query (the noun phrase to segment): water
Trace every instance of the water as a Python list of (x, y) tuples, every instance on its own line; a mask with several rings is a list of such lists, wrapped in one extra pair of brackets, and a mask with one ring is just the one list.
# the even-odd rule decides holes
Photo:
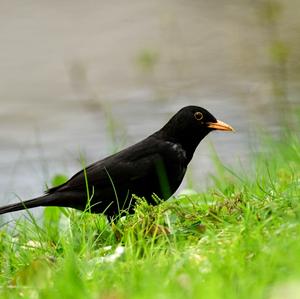
[[(1, 49), (0, 54), (0, 204), (16, 201), (18, 196), (24, 200), (41, 194), (45, 185), (55, 173), (63, 173), (69, 176), (81, 168), (80, 156), (84, 155), (88, 163), (102, 158), (116, 150), (140, 140), (157, 130), (181, 107), (192, 104), (205, 107), (218, 118), (230, 124), (238, 130), (236, 134), (214, 132), (199, 146), (189, 170), (195, 189), (202, 190), (209, 182), (209, 174), (214, 173), (210, 150), (212, 143), (223, 162), (233, 166), (243, 163), (247, 165), (252, 146), (255, 142), (251, 134), (257, 127), (267, 127), (270, 132), (276, 132), (280, 124), (277, 120), (276, 108), (270, 96), (270, 79), (261, 66), (265, 54), (261, 55), (264, 42), (252, 6), (233, 1), (228, 5), (218, 5), (219, 1), (189, 1), (189, 5), (180, 1), (143, 1), (126, 3), (99, 1), (60, 3), (28, 1), (24, 3), (12, 1), (1, 1), (0, 22)], [(298, 90), (299, 86), (294, 83), (292, 91)]]

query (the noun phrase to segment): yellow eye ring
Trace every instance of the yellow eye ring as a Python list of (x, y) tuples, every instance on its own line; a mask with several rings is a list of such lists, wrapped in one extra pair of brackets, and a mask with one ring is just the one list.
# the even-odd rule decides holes
[(196, 112), (194, 115), (195, 119), (199, 121), (203, 119), (203, 114), (200, 112)]

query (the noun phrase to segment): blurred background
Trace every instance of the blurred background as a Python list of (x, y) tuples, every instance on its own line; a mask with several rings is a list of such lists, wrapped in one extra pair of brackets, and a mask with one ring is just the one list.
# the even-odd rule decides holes
[(231, 167), (242, 167), (246, 170), (251, 167), (249, 157), (253, 152), (262, 150), (256, 140), (256, 132), (263, 130), (276, 136), (283, 126), (296, 130), (290, 111), (299, 109), (300, 79), (300, 0), (233, 0), (225, 1), (187, 0), (73, 1), (0, 1), (0, 204), (16, 201), (18, 196), (24, 200), (40, 194), (55, 174), (60, 173), (70, 176), (82, 167), (81, 157), (90, 163), (144, 138), (158, 129), (181, 107), (192, 104), (205, 107), (215, 116), (236, 128), (236, 134), (214, 132), (200, 145), (191, 164), (184, 186), (201, 191), (210, 183), (210, 175), (215, 171), (211, 156), (214, 148), (222, 162)]

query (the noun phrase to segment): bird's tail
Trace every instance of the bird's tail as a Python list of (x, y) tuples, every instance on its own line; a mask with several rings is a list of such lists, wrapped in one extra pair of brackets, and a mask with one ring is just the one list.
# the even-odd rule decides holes
[(55, 205), (55, 204), (51, 195), (46, 194), (46, 195), (29, 200), (4, 206), (2, 207), (0, 207), (0, 214), (4, 214), (10, 212), (11, 212), (28, 209), (40, 206), (48, 206)]

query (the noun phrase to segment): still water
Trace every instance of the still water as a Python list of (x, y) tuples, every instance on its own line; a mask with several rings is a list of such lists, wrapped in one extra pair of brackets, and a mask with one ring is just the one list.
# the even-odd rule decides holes
[[(257, 23), (255, 8), (235, 0), (226, 5), (218, 5), (217, 1), (188, 1), (189, 5), (180, 1), (133, 1), (126, 3), (119, 1), (74, 1), (71, 6), (67, 3), (60, 3), (28, 1), (24, 3), (0, 0), (0, 41), (0, 204), (18, 200), (17, 196), (24, 200), (41, 194), (53, 175), (60, 173), (69, 176), (80, 169), (82, 156), (90, 163), (142, 139), (161, 127), (177, 110), (186, 105), (202, 105), (218, 118), (232, 125), (237, 133), (214, 132), (200, 144), (189, 169), (188, 180), (196, 190), (202, 190), (209, 184), (214, 168), (211, 158), (212, 147), (216, 149), (221, 161), (233, 167), (249, 167), (249, 157), (256, 149), (255, 129), (264, 128), (275, 134), (280, 125), (275, 104), (270, 95), (270, 78), (262, 67), (266, 59), (264, 49), (267, 45), (263, 31)], [(294, 94), (300, 86), (293, 83), (291, 90)], [(293, 8), (286, 10), (292, 15)], [(291, 105), (298, 105), (296, 100)]]

